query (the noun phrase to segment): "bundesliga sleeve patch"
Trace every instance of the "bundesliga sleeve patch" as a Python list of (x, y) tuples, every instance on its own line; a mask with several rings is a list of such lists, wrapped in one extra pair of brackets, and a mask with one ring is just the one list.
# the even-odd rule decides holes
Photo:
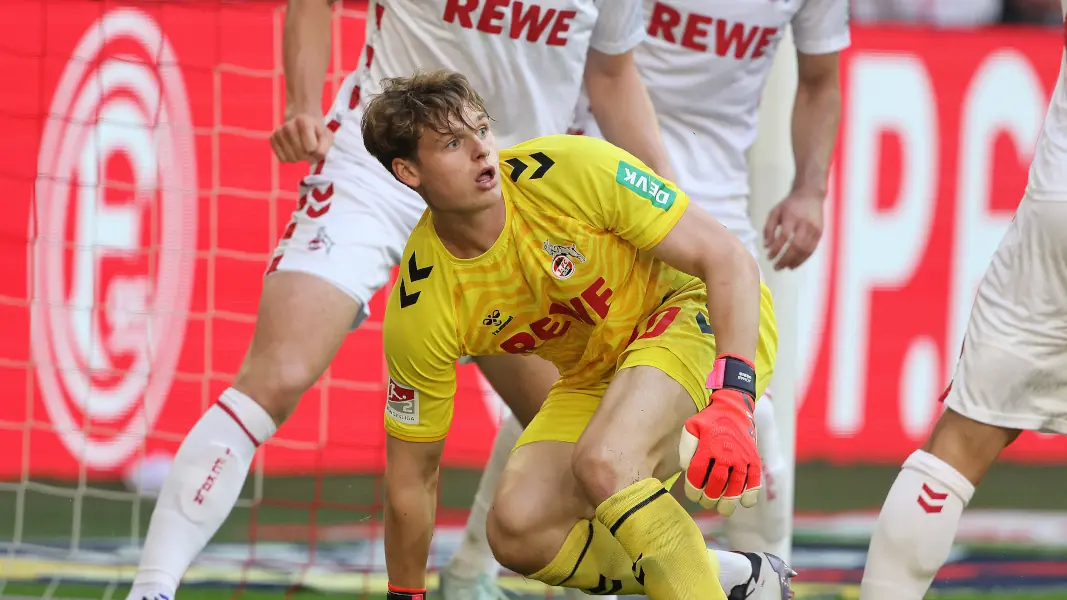
[(665, 183), (648, 172), (624, 161), (620, 161), (617, 169), (616, 182), (640, 196), (650, 201), (654, 207), (667, 211), (671, 208), (676, 198), (676, 192), (668, 187)]
[(387, 414), (392, 420), (410, 425), (418, 425), (420, 421), (419, 414), (418, 390), (401, 385), (390, 378), (388, 385), (388, 392), (386, 410)]

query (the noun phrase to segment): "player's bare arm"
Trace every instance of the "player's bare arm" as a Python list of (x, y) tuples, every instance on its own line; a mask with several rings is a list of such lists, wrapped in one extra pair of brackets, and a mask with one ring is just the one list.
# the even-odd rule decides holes
[(704, 211), (687, 209), (674, 227), (651, 251), (654, 256), (675, 268), (703, 280), (707, 288), (710, 326), (715, 333), (718, 353), (740, 356), (749, 361), (754, 361), (759, 335), (760, 300), (760, 277), (758, 264), (737, 237)]
[(384, 510), (386, 564), (390, 586), (400, 591), (426, 590), (425, 575), (434, 523), (440, 462), (444, 441), (429, 442), (405, 441), (389, 435), (386, 444), (387, 460), (385, 474), (386, 500)]
[(591, 108), (606, 139), (615, 145), (626, 150), (641, 160), (659, 174), (670, 180), (676, 179), (666, 150), (662, 142), (654, 107), (635, 65), (632, 51), (613, 55), (590, 49), (584, 75), (584, 80)]
[(687, 210), (667, 235), (651, 251), (654, 256), (677, 269), (702, 279), (707, 289), (710, 326), (715, 335), (717, 358), (713, 372), (709, 374), (707, 385), (711, 392), (709, 405), (686, 421), (679, 444), (679, 456), (685, 471), (685, 491), (688, 498), (729, 517), (739, 504), (748, 508), (756, 504), (762, 477), (762, 466), (757, 452), (753, 416), (755, 400), (755, 360), (760, 331), (761, 285), (758, 265), (739, 238), (702, 210)]
[(285, 122), (272, 133), (270, 140), (275, 154), (281, 162), (316, 161), (322, 160), (332, 144), (333, 134), (322, 121), (322, 92), (330, 57), (332, 4), (336, 0), (288, 0), (283, 35), (283, 65), (286, 82)]
[(841, 97), (838, 53), (815, 55), (797, 52), (798, 82), (792, 121), (792, 139), (796, 173), (791, 193), (769, 213), (764, 232), (764, 241), (776, 270), (797, 268), (814, 252), (821, 236), (823, 224), (823, 208), (832, 153), (836, 141), (841, 112)]

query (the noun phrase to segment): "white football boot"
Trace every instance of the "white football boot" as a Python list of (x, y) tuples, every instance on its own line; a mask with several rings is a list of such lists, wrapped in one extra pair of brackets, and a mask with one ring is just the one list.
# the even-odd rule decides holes
[(752, 574), (747, 582), (735, 586), (730, 590), (726, 590), (728, 600), (790, 600), (794, 597), (790, 584), (790, 579), (798, 574), (775, 555), (764, 553), (738, 552), (750, 560), (752, 567)]

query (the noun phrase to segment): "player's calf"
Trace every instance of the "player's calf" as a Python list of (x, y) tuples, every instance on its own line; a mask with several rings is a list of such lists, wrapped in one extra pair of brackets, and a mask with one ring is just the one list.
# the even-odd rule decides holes
[(918, 600), (926, 594), (937, 572), (948, 558), (962, 512), (971, 499), (975, 488), (1002, 450), (1018, 436), (1019, 432), (977, 422), (948, 409), (942, 415), (922, 450), (916, 451), (906, 460), (885, 501), (872, 536), (861, 586), (861, 599), (866, 600)]
[(301, 272), (279, 271), (265, 278), (254, 335), (233, 387), (256, 401), (280, 425), (295, 409), (301, 397), (326, 370), (362, 309), (360, 303), (325, 279)]

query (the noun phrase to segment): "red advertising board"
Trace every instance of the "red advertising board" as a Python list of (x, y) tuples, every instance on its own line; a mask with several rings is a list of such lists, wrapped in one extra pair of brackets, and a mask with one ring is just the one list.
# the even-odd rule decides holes
[[(278, 165), (265, 139), (284, 111), (284, 83), (280, 67), (283, 3), (43, 1), (13, 1), (0, 6), (0, 67), (11, 84), (0, 98), (0, 187), (10, 211), (1, 224), (0, 340), (0, 478), (115, 474), (143, 451), (174, 451), (182, 436), (234, 376), (251, 336), (260, 283), (269, 253), (296, 203), (295, 186), (307, 167)], [(1062, 36), (1046, 31), (1004, 30), (965, 33), (855, 29), (854, 45), (841, 62), (845, 107), (826, 236), (813, 265), (816, 280), (803, 291), (804, 348), (798, 438), (800, 459), (899, 461), (921, 441), (937, 411), (936, 398), (950, 376), (974, 287), (1021, 194), (1034, 142), (1059, 65)], [(269, 472), (380, 470), (384, 459), (382, 417), (386, 391), (380, 332), (382, 293), (373, 300), (371, 322), (351, 335), (330, 370), (260, 456)], [(485, 461), (500, 407), (471, 367), (463, 367), (447, 464), (476, 466)], [(335, 22), (332, 86), (359, 61), (365, 16), (359, 3), (347, 3)], [(1008, 453), (1026, 461), (1067, 459), (1064, 440), (1030, 435)]]
[[(1023, 193), (1034, 147), (1062, 61), (1063, 39), (1060, 31), (1004, 28), (966, 32), (857, 28), (841, 66), (844, 106), (840, 138), (835, 159), (828, 230), (812, 268), (816, 271), (812, 284), (804, 287), (801, 304), (802, 375), (797, 436), (799, 458), (839, 461), (900, 461), (923, 441), (939, 411), (937, 399), (952, 375), (975, 289)], [(1067, 458), (1067, 439), (1027, 434), (1005, 453), (1006, 458), (1030, 461), (1062, 461)]]

